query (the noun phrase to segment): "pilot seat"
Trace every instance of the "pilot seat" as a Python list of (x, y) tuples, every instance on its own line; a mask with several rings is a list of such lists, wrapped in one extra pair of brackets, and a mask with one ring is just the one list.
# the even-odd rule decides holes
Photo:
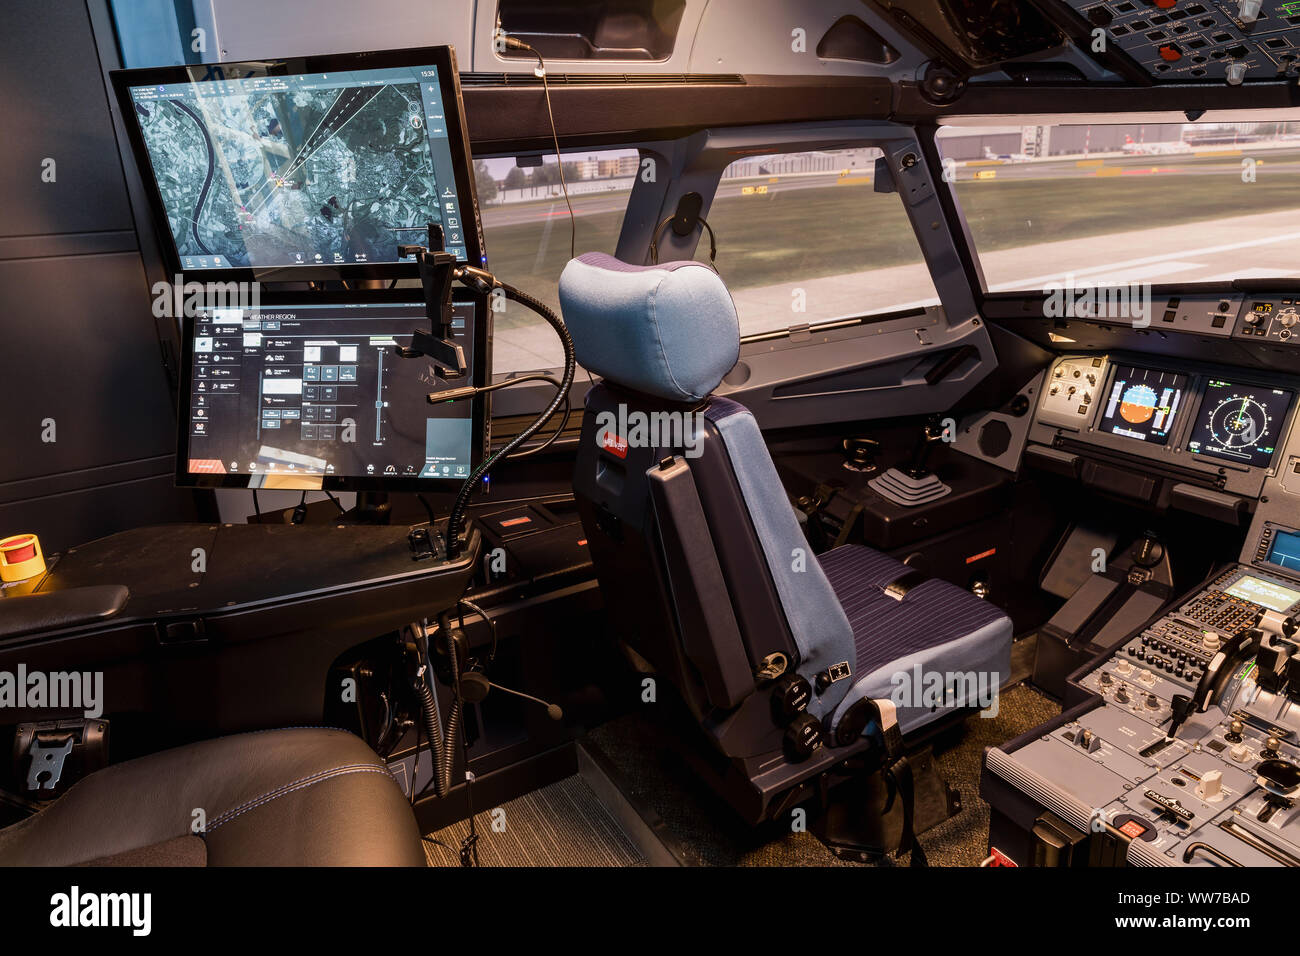
[[(708, 742), (696, 766), (750, 824), (777, 819), (799, 805), (812, 805), (817, 833), (838, 854), (856, 856), (897, 848), (922, 858), (911, 833), (950, 816), (959, 804), (929, 764), (927, 783), (912, 771), (933, 731), (972, 714), (977, 676), (996, 689), (1009, 672), (1012, 621), (997, 607), (948, 582), (929, 578), (888, 555), (853, 544), (813, 555), (751, 413), (739, 403), (712, 393), (739, 359), (739, 318), (725, 285), (714, 270), (693, 260), (634, 267), (602, 253), (588, 253), (568, 263), (560, 279), (559, 298), (579, 363), (601, 381), (588, 391), (574, 479), (575, 494), (611, 627), (639, 667), (672, 685)], [(924, 695), (922, 685), (942, 681), (941, 695)]]
[(118, 763), (88, 775), (38, 813), (0, 830), (0, 866), (422, 866), (426, 863), (420, 831), (410, 804), (384, 763), (360, 738), (339, 730), (311, 727), (258, 731), (207, 740)]

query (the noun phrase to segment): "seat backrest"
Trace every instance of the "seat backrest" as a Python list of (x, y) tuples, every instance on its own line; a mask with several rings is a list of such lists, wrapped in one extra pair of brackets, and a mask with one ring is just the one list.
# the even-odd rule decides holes
[(570, 262), (560, 280), (560, 301), (580, 364), (604, 380), (588, 392), (574, 482), (575, 494), (612, 625), (636, 652), (669, 678), (724, 753), (749, 755), (779, 739), (784, 728), (775, 718), (764, 668), (783, 658), (788, 672), (803, 675), (814, 688), (807, 710), (818, 718), (831, 713), (847, 691), (855, 650), (850, 625), (801, 530), (752, 414), (738, 403), (710, 394), (739, 358), (739, 326), (731, 298), (717, 274), (695, 261), (636, 268), (595, 252)]

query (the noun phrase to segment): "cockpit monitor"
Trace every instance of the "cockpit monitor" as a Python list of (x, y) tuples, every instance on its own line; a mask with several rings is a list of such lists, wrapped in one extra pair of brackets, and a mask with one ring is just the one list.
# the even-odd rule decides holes
[(1165, 445), (1186, 400), (1188, 377), (1182, 374), (1122, 365), (1117, 365), (1098, 427), (1105, 432), (1158, 445)]
[(1225, 381), (1212, 379), (1207, 381), (1197, 420), (1186, 449), (1195, 454), (1257, 467), (1266, 467), (1272, 459), (1294, 395), (1290, 390), (1251, 385), (1240, 385)]
[(409, 345), (412, 331), (427, 324), (424, 307), (402, 291), (405, 301), (320, 301), (320, 297), (279, 303), (265, 301), (256, 309), (211, 309), (187, 318), (180, 437), (177, 464), (178, 483), (183, 486), (405, 491), (452, 489), (464, 481), (483, 457), (487, 400), (482, 396), (438, 403), (436, 393), (483, 382), (487, 375), (485, 299), (465, 291), (456, 292), (451, 333), (464, 352), (471, 374), (449, 381), (429, 359), (403, 359), (394, 348)]
[(449, 46), (391, 52), (301, 57), (117, 72), (113, 79), (136, 160), (146, 184), (161, 238), (174, 272), (269, 279), (392, 277), (413, 272), (398, 253), (399, 245), (422, 242), (430, 222), (442, 227), (447, 250), (477, 267), (484, 262), (456, 63)]

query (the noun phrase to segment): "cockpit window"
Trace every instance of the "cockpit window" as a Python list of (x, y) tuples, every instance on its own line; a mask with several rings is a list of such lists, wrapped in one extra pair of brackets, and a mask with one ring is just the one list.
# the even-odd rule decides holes
[[(486, 247), (492, 271), (516, 287), (525, 289), (559, 313), (558, 279), (570, 256), (570, 221), (555, 155), (528, 157), (500, 157), (475, 161), (478, 194)], [(636, 149), (586, 150), (562, 153), (563, 171), (576, 226), (576, 253), (615, 251), (629, 197), (641, 159)], [(494, 313), (493, 374), (552, 368), (563, 364), (563, 355), (553, 332), (542, 319), (523, 307), (508, 302), (503, 312)]]
[(938, 140), (945, 170), (970, 231), (989, 292), (1036, 290), (1071, 280), (1088, 286), (1128, 283), (1227, 283), (1233, 280), (1295, 276), (1296, 211), (1300, 206), (1300, 123), (1266, 122), (1219, 124), (1183, 123), (943, 127)]
[[(716, 266), (732, 293), (744, 335), (938, 303), (938, 296), (898, 194), (874, 192), (874, 165), (881, 152), (875, 147), (753, 156), (732, 162), (725, 170), (707, 216), (719, 244)], [(707, 241), (703, 239), (696, 258), (707, 258)]]

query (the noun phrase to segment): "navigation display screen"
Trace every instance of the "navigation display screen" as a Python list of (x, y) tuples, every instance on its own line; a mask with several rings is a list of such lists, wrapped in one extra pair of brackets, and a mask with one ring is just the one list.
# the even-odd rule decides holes
[(1226, 589), (1226, 593), (1278, 612), (1285, 611), (1300, 600), (1300, 592), (1251, 575), (1245, 575)]
[(147, 157), (146, 181), (151, 178), (182, 270), (373, 265), (399, 263), (398, 244), (426, 244), (428, 223), (442, 225), (446, 249), (464, 261), (479, 248), (468, 241), (466, 214), (473, 216), (472, 196), (461, 195), (454, 162), (467, 163), (457, 96), (443, 84), (438, 65), (295, 72), (292, 60), (192, 67), (189, 81), (127, 85), (131, 115)]
[[(423, 306), (411, 304), (302, 304), (199, 311), (193, 321), (188, 372), (188, 430), (177, 467), (188, 483), (287, 488), (324, 487), (346, 487), (348, 479), (372, 479), (372, 486), (399, 480), (464, 479), (475, 465), (475, 402), (468, 400), (429, 404), (427, 394), (467, 383), (439, 378), (429, 359), (404, 359), (394, 354), (394, 345), (409, 345), (412, 330), (427, 324)], [(452, 331), (471, 368), (476, 367), (475, 304), (456, 302)]]
[(1098, 427), (1105, 432), (1158, 445), (1165, 445), (1185, 402), (1188, 377), (1182, 374), (1121, 365), (1116, 367), (1111, 390)]
[(1291, 571), (1300, 571), (1300, 533), (1292, 532), (1286, 532), (1278, 530), (1274, 536), (1273, 542), (1267, 557), (1268, 562)]
[(1292, 391), (1249, 385), (1236, 385), (1227, 381), (1211, 380), (1207, 382), (1204, 398), (1187, 449), (1194, 454), (1260, 467), (1266, 467), (1271, 461), (1293, 398)]

